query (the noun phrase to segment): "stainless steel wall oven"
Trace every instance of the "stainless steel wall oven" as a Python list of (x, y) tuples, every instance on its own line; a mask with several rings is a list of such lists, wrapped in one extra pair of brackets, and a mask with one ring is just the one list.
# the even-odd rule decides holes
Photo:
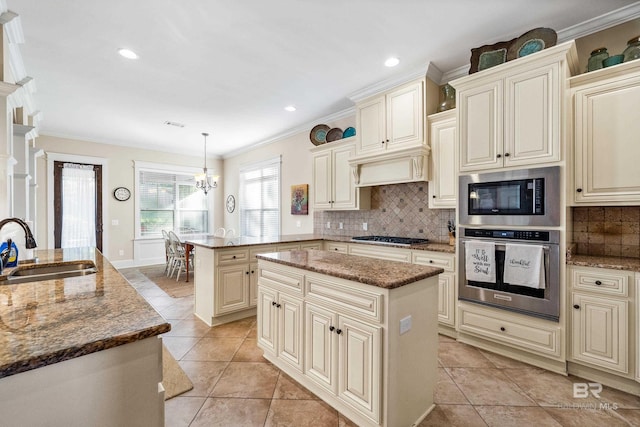
[[(556, 230), (525, 230), (469, 228), (460, 227), (459, 249), (460, 259), (458, 263), (459, 293), (458, 299), (500, 308), (555, 321), (559, 321), (560, 303), (560, 259), (559, 246), (560, 232)], [(514, 244), (521, 247), (534, 246), (542, 248), (542, 281), (545, 285), (540, 288), (510, 284), (505, 279), (505, 253), (508, 244)], [(489, 254), (495, 269), (495, 278), (489, 281), (474, 280), (474, 275), (467, 275), (467, 257), (475, 256), (468, 250), (471, 242), (492, 242), (495, 249), (495, 254)]]

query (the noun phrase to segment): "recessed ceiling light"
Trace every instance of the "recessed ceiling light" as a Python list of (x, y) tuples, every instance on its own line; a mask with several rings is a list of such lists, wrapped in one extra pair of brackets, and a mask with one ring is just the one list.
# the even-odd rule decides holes
[(386, 60), (384, 64), (388, 67), (393, 67), (399, 64), (400, 60), (396, 57), (391, 57)]
[(122, 48), (118, 50), (118, 53), (122, 56), (129, 59), (137, 59), (138, 57), (138, 55), (136, 53), (129, 49), (125, 48)]
[(289, 105), (284, 108), (286, 111), (291, 112), (296, 111), (296, 107), (292, 105)]

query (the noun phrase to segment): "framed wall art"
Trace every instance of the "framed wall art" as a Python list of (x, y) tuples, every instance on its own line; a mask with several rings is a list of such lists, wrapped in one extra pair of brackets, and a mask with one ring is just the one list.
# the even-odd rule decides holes
[(308, 184), (292, 185), (291, 188), (291, 215), (308, 215)]

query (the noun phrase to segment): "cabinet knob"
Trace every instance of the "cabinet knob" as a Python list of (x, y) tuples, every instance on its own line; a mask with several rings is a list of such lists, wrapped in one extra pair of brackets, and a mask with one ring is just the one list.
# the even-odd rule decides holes
[(578, 304), (574, 304), (573, 307), (575, 309), (580, 309), (580, 306)]
[(384, 144), (385, 143), (384, 139), (382, 142), (381, 140), (381, 144)]
[(496, 158), (500, 158), (503, 156), (501, 154), (497, 154), (496, 157)]
[(332, 333), (335, 329), (335, 327), (334, 326), (330, 326), (329, 329)]
[(432, 261), (430, 258), (429, 263), (433, 263), (433, 259)]
[(338, 251), (338, 248), (334, 248), (335, 251)]
[(251, 274), (254, 274), (254, 270), (251, 270)]
[(595, 283), (595, 284), (599, 286), (603, 284), (602, 283), (600, 280), (596, 280)]
[(250, 274), (249, 271), (244, 272), (247, 274), (245, 275), (249, 275)]
[(435, 199), (436, 197), (436, 195), (434, 195), (431, 197)]
[(233, 255), (232, 258), (235, 259), (236, 259), (236, 255)]
[(509, 157), (510, 155), (510, 153), (505, 153), (504, 155), (505, 157)]
[(506, 331), (505, 327), (500, 327), (500, 329), (502, 332)]
[(575, 190), (579, 193), (583, 192), (582, 191), (582, 190), (583, 189), (579, 188)]
[(279, 308), (281, 307), (281, 304), (277, 303), (279, 304), (276, 304), (276, 307)]
[(336, 332), (338, 335), (342, 334), (342, 330), (341, 329), (337, 329)]
[(276, 306), (277, 303), (274, 301), (272, 301), (272, 306)]

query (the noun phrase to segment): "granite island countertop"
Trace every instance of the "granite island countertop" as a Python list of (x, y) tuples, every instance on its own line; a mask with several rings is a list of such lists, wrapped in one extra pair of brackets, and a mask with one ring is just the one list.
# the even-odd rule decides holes
[(8, 268), (0, 278), (0, 378), (12, 375), (158, 335), (170, 331), (170, 325), (95, 248), (76, 248), (72, 249), (35, 250), (38, 264), (61, 264), (68, 261), (91, 260), (97, 265), (98, 273), (61, 279), (37, 281), (17, 284), (9, 284), (1, 279), (12, 271)]
[(353, 241), (350, 236), (327, 236), (315, 234), (295, 234), (291, 235), (282, 235), (275, 237), (248, 237), (222, 238), (210, 236), (196, 239), (185, 239), (185, 243), (195, 246), (200, 246), (212, 249), (219, 249), (229, 247), (234, 247), (286, 243), (292, 243), (317, 240), (350, 243), (391, 247), (406, 249), (432, 251), (448, 253), (455, 253), (455, 247), (443, 242), (431, 242), (419, 244), (405, 245), (399, 245), (387, 243), (381, 244), (376, 242), (358, 241)]
[(602, 256), (584, 255), (572, 254), (567, 256), (566, 264), (571, 265), (588, 267), (603, 268), (629, 271), (640, 272), (640, 259), (636, 258), (632, 258), (611, 256)]
[(390, 261), (318, 250), (300, 250), (258, 254), (257, 259), (268, 261), (349, 280), (369, 285), (390, 289), (397, 288), (445, 272), (442, 268), (424, 266), (394, 261)]

